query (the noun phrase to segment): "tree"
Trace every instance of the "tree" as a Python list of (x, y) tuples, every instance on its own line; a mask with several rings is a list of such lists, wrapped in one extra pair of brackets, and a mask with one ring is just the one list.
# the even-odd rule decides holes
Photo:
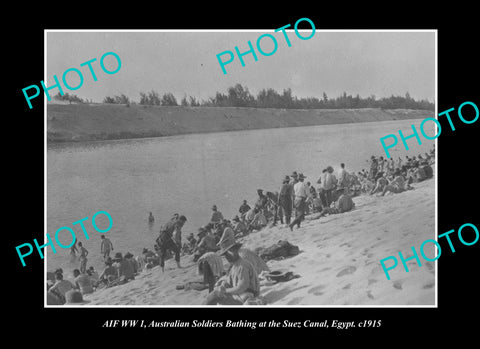
[(200, 102), (198, 101), (197, 100), (195, 97), (189, 96), (189, 102), (190, 106), (200, 106)]
[(66, 94), (62, 95), (58, 92), (53, 98), (57, 100), (66, 101), (67, 101), (71, 104), (72, 102), (81, 103), (85, 103), (85, 100), (75, 95), (71, 95), (68, 93), (64, 93)]
[(158, 93), (153, 90), (149, 92), (148, 93), (148, 94), (141, 92), (140, 93), (140, 104), (143, 105), (160, 105), (161, 103)]
[(254, 97), (250, 94), (249, 90), (245, 86), (245, 88), (240, 84), (237, 83), (234, 87), (229, 87), (227, 91), (228, 93), (228, 105), (231, 106), (241, 107), (244, 106), (248, 106), (252, 105), (254, 101)]
[(168, 92), (168, 93), (163, 94), (161, 101), (161, 105), (164, 106), (178, 106), (176, 99), (172, 93)]
[(328, 103), (328, 98), (326, 93), (324, 91), (323, 94), (323, 101), (325, 105)]
[(292, 92), (290, 88), (286, 89), (284, 89), (281, 98), (281, 100), (283, 108), (292, 108), (294, 103), (293, 104)]
[[(304, 98), (298, 98), (294, 96), (290, 88), (283, 89), (281, 94), (272, 88), (264, 88), (258, 92), (256, 96), (251, 95), (247, 87), (238, 83), (227, 89), (227, 93), (216, 92), (215, 97), (210, 97), (206, 100), (198, 100), (194, 97), (184, 95), (179, 104), (183, 106), (234, 107), (280, 108), (316, 109), (337, 108), (335, 109), (350, 108), (372, 108), (395, 109), (402, 108), (435, 110), (435, 104), (426, 100), (417, 101), (410, 96), (409, 92), (406, 92), (405, 96), (395, 96), (385, 97), (377, 100), (375, 95), (371, 95), (366, 98), (362, 98), (358, 93), (354, 97), (344, 92), (336, 98), (328, 98), (327, 94), (323, 91), (321, 100), (315, 96)], [(140, 92), (140, 104), (147, 105), (154, 105), (177, 106), (177, 101), (173, 94), (169, 92), (163, 94), (160, 99), (158, 93), (153, 90), (147, 93)], [(129, 103), (128, 97), (122, 95), (120, 96), (115, 96), (115, 103)], [(77, 97), (67, 96), (65, 100), (82, 100)], [(106, 97), (103, 103), (112, 103), (111, 97)], [(64, 95), (59, 97), (64, 100)]]
[(103, 101), (103, 103), (110, 104), (115, 104), (116, 102), (115, 98), (108, 96), (106, 96)]
[(130, 100), (129, 99), (126, 95), (122, 94), (119, 96), (114, 96), (116, 104), (130, 104)]

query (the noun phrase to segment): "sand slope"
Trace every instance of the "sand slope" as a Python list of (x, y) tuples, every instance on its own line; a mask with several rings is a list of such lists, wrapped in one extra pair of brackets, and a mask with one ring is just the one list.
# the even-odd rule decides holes
[(288, 109), (221, 107), (174, 107), (156, 106), (92, 104), (47, 104), (47, 142), (102, 140), (166, 136), (184, 134), (288, 127), (331, 124), (381, 121), (407, 119), (421, 119), (434, 116), (434, 112), (423, 110), (410, 110), (398, 109), (392, 110), (370, 109), (337, 109), (333, 110), (319, 109), (304, 110)]
[[(292, 232), (287, 228), (278, 226), (253, 233), (243, 239), (245, 247), (253, 249), (260, 246), (267, 247), (282, 239), (299, 246), (301, 251), (299, 255), (279, 261), (271, 261), (267, 263), (272, 270), (292, 271), (302, 277), (290, 281), (262, 287), (261, 292), (270, 306), (287, 305), (325, 305), (330, 306), (347, 305), (435, 305), (435, 262), (425, 262), (418, 249), (425, 239), (435, 239), (435, 179), (412, 185), (416, 189), (395, 195), (388, 194), (384, 197), (362, 196), (354, 198), (356, 208), (351, 212), (314, 219), (310, 215), (300, 228)], [(209, 291), (176, 290), (175, 286), (198, 278), (190, 255), (182, 259), (183, 269), (177, 269), (173, 261), (167, 261), (164, 275), (158, 268), (144, 272), (128, 284), (98, 291), (84, 298), (91, 301), (90, 306), (101, 305), (200, 305)], [(416, 248), (421, 259), (422, 267), (417, 266), (415, 260), (406, 262), (410, 272), (406, 273), (399, 259), (397, 268), (390, 272), (391, 280), (387, 280), (379, 261), (391, 255), (398, 257), (398, 250), (407, 258), (413, 255), (411, 246)], [(433, 244), (426, 244), (425, 254), (430, 258), (434, 258)]]

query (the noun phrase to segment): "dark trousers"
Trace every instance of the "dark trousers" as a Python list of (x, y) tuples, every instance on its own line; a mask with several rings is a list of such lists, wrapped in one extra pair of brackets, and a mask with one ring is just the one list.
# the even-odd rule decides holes
[(204, 261), (203, 260), (201, 267), (203, 271), (204, 281), (205, 284), (208, 284), (209, 288), (209, 292), (212, 292), (214, 288), (215, 282), (215, 277), (212, 271), (208, 262)]
[(301, 221), (303, 221), (305, 214), (305, 204), (306, 198), (302, 198), (300, 197), (295, 199), (295, 217), (294, 221), (289, 224), (290, 227), (293, 227), (295, 225), (300, 226)]
[(329, 190), (325, 190), (326, 207), (329, 207), (333, 201), (332, 194), (333, 196), (333, 189), (327, 189)]
[(275, 225), (278, 219), (280, 220), (281, 224), (283, 224), (283, 209), (281, 205), (280, 204), (276, 204), (275, 207), (274, 223)]
[(322, 206), (324, 207), (328, 206), (327, 201), (327, 197), (326, 193), (327, 191), (323, 189), (319, 190), (319, 195), (321, 202)]
[(283, 212), (282, 212), (279, 214), (283, 213), (285, 217), (285, 222), (286, 224), (290, 224), (292, 212), (292, 203), (291, 199), (284, 199), (280, 201), (280, 206)]
[(175, 256), (175, 260), (176, 262), (180, 262), (180, 249), (176, 243), (170, 238), (166, 238), (159, 241), (159, 251), (158, 251), (160, 259), (160, 265), (163, 269), (164, 265), (165, 257), (167, 250), (174, 252)]

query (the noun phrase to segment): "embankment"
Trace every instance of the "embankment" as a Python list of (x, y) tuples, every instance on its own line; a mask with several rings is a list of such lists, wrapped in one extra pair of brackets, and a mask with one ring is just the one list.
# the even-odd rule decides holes
[(290, 109), (225, 107), (172, 107), (158, 106), (91, 104), (47, 104), (47, 142), (64, 142), (121, 139), (168, 136), (185, 134), (290, 127), (394, 120), (426, 118), (434, 116), (434, 112), (425, 110), (414, 110), (398, 109), (392, 110), (370, 109), (312, 109), (308, 110)]

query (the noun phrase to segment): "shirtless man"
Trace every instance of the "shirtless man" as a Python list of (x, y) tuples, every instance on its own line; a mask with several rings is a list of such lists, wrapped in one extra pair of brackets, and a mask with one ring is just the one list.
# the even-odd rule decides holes
[(86, 274), (81, 273), (77, 268), (73, 271), (75, 286), (78, 290), (79, 289), (82, 294), (83, 295), (87, 294), (95, 292), (94, 291), (92, 281), (88, 275)]
[(54, 294), (58, 294), (61, 298), (63, 303), (64, 301), (65, 303), (65, 293), (74, 288), (74, 286), (70, 281), (66, 280), (63, 279), (63, 274), (59, 273), (55, 273), (56, 282), (48, 291)]
[(85, 273), (86, 272), (86, 268), (87, 262), (88, 261), (87, 256), (89, 252), (83, 246), (81, 242), (78, 242), (78, 246), (79, 248), (80, 254), (79, 258), (80, 264), (79, 268), (81, 273)]
[(103, 256), (104, 260), (105, 260), (110, 257), (110, 252), (114, 250), (112, 242), (107, 238), (103, 235), (101, 237), (101, 252)]

